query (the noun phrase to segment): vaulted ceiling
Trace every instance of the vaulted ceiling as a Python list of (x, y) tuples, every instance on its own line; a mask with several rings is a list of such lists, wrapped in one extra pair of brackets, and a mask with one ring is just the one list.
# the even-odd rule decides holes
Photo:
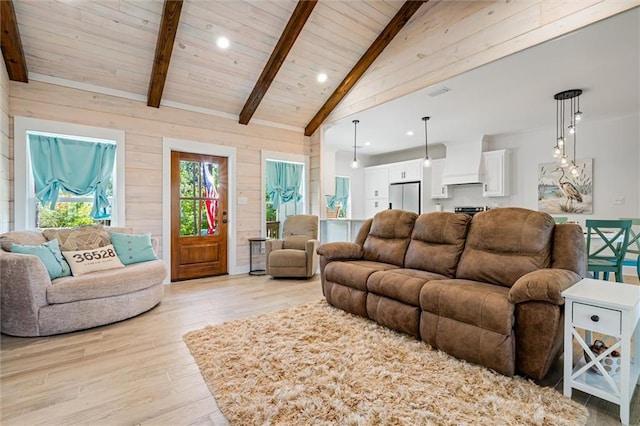
[[(217, 0), (84, 0), (78, 1), (2, 0), (2, 49), (10, 78), (17, 81), (31, 79), (99, 91), (146, 102), (149, 106), (167, 105), (227, 116), (241, 122), (272, 123), (313, 133), (367, 70), (377, 77), (355, 98), (366, 100), (373, 96), (369, 87), (388, 81), (389, 64), (393, 59), (386, 58), (386, 67), (370, 66), (406, 24), (411, 25), (414, 14), (425, 1), (375, 0), (371, 1)], [(394, 43), (416, 43), (416, 38), (438, 31), (437, 41), (446, 38), (454, 16), (471, 18), (464, 31), (452, 32), (461, 38), (482, 31), (485, 19), (500, 32), (498, 22), (518, 34), (519, 19), (528, 17), (532, 29), (555, 25), (553, 21), (584, 10), (584, 15), (566, 23), (567, 30), (638, 4), (633, 0), (622, 6), (602, 6), (596, 1), (593, 5), (559, 6), (554, 1), (534, 0), (519, 3), (488, 1), (432, 1), (421, 9), (421, 20)], [(475, 62), (458, 57), (457, 49), (439, 57), (444, 61), (457, 61), (456, 74)], [(408, 50), (401, 59), (419, 67), (430, 56)], [(532, 31), (529, 43), (542, 41), (563, 31), (560, 26), (537, 35)], [(220, 36), (229, 38), (230, 47), (222, 50), (215, 45)], [(380, 99), (403, 95), (397, 88), (391, 87)], [(438, 59), (437, 64), (424, 63), (429, 68), (447, 66)], [(328, 76), (324, 84), (317, 81), (319, 72)], [(428, 82), (417, 79), (413, 83), (425, 88)], [(498, 5), (506, 13), (494, 13), (493, 5)], [(576, 9), (556, 13), (559, 7)], [(492, 43), (488, 40), (485, 48), (492, 49)], [(481, 60), (491, 61), (494, 53)], [(424, 15), (433, 12), (432, 16), (425, 20)]]

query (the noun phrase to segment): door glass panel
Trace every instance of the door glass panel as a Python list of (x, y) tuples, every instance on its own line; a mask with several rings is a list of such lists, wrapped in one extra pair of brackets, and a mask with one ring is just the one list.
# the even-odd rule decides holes
[(196, 197), (199, 192), (199, 176), (200, 162), (180, 160), (180, 197)]
[(215, 163), (202, 163), (202, 194), (203, 200), (202, 200), (201, 223), (202, 224), (201, 235), (208, 235), (217, 234), (218, 228), (218, 223), (220, 214), (219, 209), (219, 165)]
[(188, 200), (180, 199), (180, 236), (189, 236), (198, 235), (199, 224), (198, 207), (199, 202), (196, 200)]

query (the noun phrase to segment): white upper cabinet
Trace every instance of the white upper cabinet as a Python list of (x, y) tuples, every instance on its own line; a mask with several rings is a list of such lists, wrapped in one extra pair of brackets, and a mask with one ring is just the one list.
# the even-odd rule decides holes
[(388, 168), (376, 166), (377, 167), (368, 167), (364, 169), (365, 181), (365, 198), (370, 199), (387, 198), (388, 196), (389, 179), (388, 174)]
[(439, 159), (431, 161), (431, 199), (438, 199), (449, 198), (448, 190), (448, 186), (442, 184), (442, 179), (444, 168), (445, 163), (446, 159)]
[(416, 181), (422, 181), (422, 173), (423, 163), (421, 159), (417, 159), (398, 163), (391, 164), (389, 167), (389, 183), (411, 182)]
[(483, 182), (483, 197), (499, 197), (508, 195), (508, 150), (499, 150), (495, 151), (482, 152)]
[(373, 166), (364, 169), (365, 185), (365, 217), (370, 218), (380, 211), (388, 208), (389, 170), (388, 166)]

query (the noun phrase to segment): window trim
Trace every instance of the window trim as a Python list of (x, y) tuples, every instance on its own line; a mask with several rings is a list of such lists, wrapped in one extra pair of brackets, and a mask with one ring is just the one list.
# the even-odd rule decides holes
[(309, 156), (289, 153), (261, 150), (261, 214), (260, 218), (261, 228), (261, 235), (266, 237), (266, 205), (265, 201), (266, 195), (266, 164), (267, 160), (272, 161), (297, 163), (304, 164), (304, 173), (302, 193), (304, 198), (303, 205), (303, 211), (298, 214), (306, 214), (310, 211), (309, 180)]
[(114, 193), (115, 207), (112, 211), (111, 226), (125, 226), (125, 132), (121, 130), (67, 123), (19, 116), (14, 116), (14, 176), (15, 182), (14, 207), (15, 229), (35, 229), (35, 211), (36, 199), (33, 190), (34, 185), (30, 161), (27, 148), (27, 132), (50, 133), (72, 137), (86, 138), (91, 140), (100, 139), (116, 142), (116, 167), (113, 175), (114, 183), (113, 187)]

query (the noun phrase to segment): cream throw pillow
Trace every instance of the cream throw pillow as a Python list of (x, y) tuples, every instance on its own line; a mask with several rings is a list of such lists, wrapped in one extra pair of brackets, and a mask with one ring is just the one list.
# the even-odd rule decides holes
[(62, 254), (70, 265), (73, 276), (78, 276), (93, 272), (124, 267), (117, 255), (112, 244), (106, 246), (93, 249), (70, 251), (63, 251)]

